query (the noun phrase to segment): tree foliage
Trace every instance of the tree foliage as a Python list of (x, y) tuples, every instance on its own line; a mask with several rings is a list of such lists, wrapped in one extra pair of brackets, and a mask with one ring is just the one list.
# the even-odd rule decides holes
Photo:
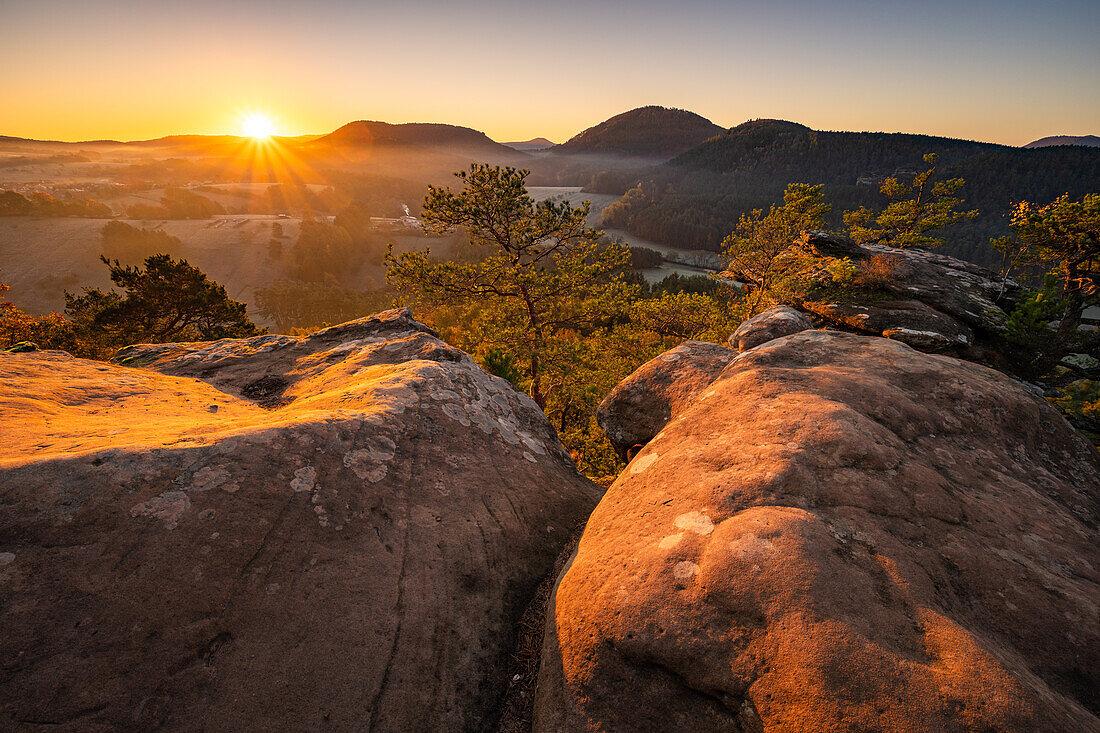
[(46, 193), (36, 192), (26, 196), (11, 190), (2, 190), (0, 194), (0, 216), (33, 216), (56, 217), (109, 218), (113, 215), (111, 209), (105, 205), (90, 198), (69, 200), (58, 199)]
[(1013, 371), (1025, 379), (1040, 379), (1047, 375), (1066, 351), (1057, 331), (1049, 326), (1065, 311), (1066, 301), (1060, 294), (1055, 281), (1049, 278), (1042, 289), (1030, 292), (1010, 314), (1007, 320), (1004, 338), (1013, 348), (1010, 354)]
[(629, 251), (620, 245), (600, 243), (601, 233), (587, 227), (588, 205), (576, 208), (565, 202), (546, 201), (535, 204), (523, 186), (529, 171), (476, 164), (456, 175), (462, 185), (460, 191), (431, 186), (423, 206), (422, 223), (427, 232), (441, 234), (460, 228), (485, 256), (472, 262), (435, 261), (428, 251), (386, 256), (389, 282), (411, 301), (428, 306), (445, 305), (459, 309), (484, 338), (483, 348), (496, 346), (507, 350), (521, 366), (526, 388), (542, 408), (563, 385), (559, 378), (570, 371), (564, 367), (577, 336), (608, 326), (616, 313), (624, 311), (632, 291), (620, 276), (629, 263)]
[[(349, 286), (357, 283), (359, 274), (365, 265), (380, 265), (385, 254), (385, 247), (379, 235), (371, 229), (370, 218), (361, 207), (352, 204), (342, 210), (329, 222), (307, 215), (302, 221), (298, 237), (287, 256), (285, 263), (286, 272), (290, 279), (308, 282), (334, 282)], [(274, 238), (269, 252), (274, 258), (282, 257), (282, 248)]]
[(1004, 275), (1012, 274), (1026, 280), (1037, 272), (1045, 271), (1042, 287), (1025, 298), (1010, 316), (1006, 340), (1018, 347), (1009, 357), (1018, 372), (1026, 378), (1064, 384), (1075, 376), (1058, 365), (1062, 359), (1073, 352), (1100, 355), (1100, 333), (1080, 328), (1084, 310), (1100, 301), (1100, 289), (1096, 280), (1100, 272), (1100, 194), (1086, 194), (1077, 202), (1064, 195), (1044, 206), (1025, 201), (1017, 203), (1011, 214), (1013, 236), (995, 239), (992, 245), (1004, 254)]
[(147, 257), (142, 266), (128, 266), (100, 257), (109, 270), (110, 279), (123, 293), (86, 288), (81, 296), (66, 292), (66, 313), (76, 326), (101, 335), (104, 340), (117, 344), (147, 342), (153, 343), (245, 337), (259, 334), (260, 330), (248, 319), (244, 304), (229, 298), (224, 287), (208, 279), (204, 273), (184, 260), (174, 260), (166, 253)]
[(700, 340), (723, 342), (737, 326), (744, 315), (741, 303), (732, 304), (725, 298), (703, 293), (671, 292), (648, 298), (642, 298), (636, 301), (631, 312), (631, 320), (645, 330), (653, 333), (670, 342), (677, 343), (684, 340)]
[(783, 205), (778, 207), (773, 205), (766, 214), (760, 209), (754, 210), (751, 215), (743, 215), (736, 229), (722, 243), (728, 269), (721, 275), (747, 283), (752, 287), (748, 299), (748, 315), (754, 315), (770, 305), (789, 300), (802, 281), (806, 268), (804, 258), (798, 256), (799, 250), (793, 246), (803, 232), (820, 229), (824, 226), (824, 218), (831, 208), (823, 199), (823, 185), (790, 184), (785, 192)]
[[(101, 258), (109, 268), (111, 279), (122, 291), (87, 288), (79, 296), (66, 292), (65, 315), (54, 313), (40, 317), (25, 313), (8, 301), (0, 301), (0, 346), (8, 346), (28, 340), (45, 349), (59, 349), (84, 358), (107, 359), (118, 348), (132, 343), (184, 341), (252, 336), (262, 332), (246, 317), (244, 304), (228, 298), (223, 287), (209, 280), (201, 271), (182, 260), (173, 260), (166, 254), (149, 256), (142, 266), (126, 266)], [(0, 282), (0, 295), (9, 289)]]
[(1066, 385), (1062, 392), (1062, 396), (1051, 400), (1072, 424), (1093, 440), (1094, 444), (1100, 446), (1100, 380), (1080, 379)]
[(1044, 207), (1022, 201), (1012, 211), (1012, 230), (1023, 249), (1023, 262), (1027, 264), (1043, 264), (1062, 283), (1063, 291), (1072, 298), (1092, 298), (1098, 295), (1098, 277), (1100, 273), (1100, 194), (1087, 194), (1078, 201), (1071, 201), (1068, 196), (1062, 196)]
[(161, 229), (139, 228), (118, 220), (113, 220), (106, 223), (100, 232), (102, 244), (102, 255), (109, 259), (119, 260), (128, 263), (140, 263), (153, 254), (170, 254), (179, 250), (180, 240)]
[(299, 235), (291, 251), (287, 267), (288, 273), (293, 279), (310, 282), (320, 282), (329, 279), (339, 279), (341, 275), (357, 271), (361, 265), (351, 236), (344, 227), (309, 217), (302, 220)]
[(867, 206), (845, 213), (843, 218), (852, 239), (861, 244), (876, 243), (902, 248), (913, 247), (939, 247), (944, 240), (931, 234), (952, 225), (977, 217), (978, 211), (961, 212), (956, 209), (964, 202), (955, 195), (965, 182), (960, 178), (931, 182), (937, 168), (938, 156), (934, 153), (927, 153), (923, 159), (929, 168), (913, 175), (912, 181), (904, 181), (898, 177), (887, 177), (879, 189), (890, 203), (876, 217)]
[(165, 190), (158, 205), (148, 204), (134, 204), (127, 209), (127, 214), (132, 218), (145, 220), (156, 219), (206, 219), (218, 214), (225, 214), (225, 209), (217, 202), (187, 189), (169, 186)]

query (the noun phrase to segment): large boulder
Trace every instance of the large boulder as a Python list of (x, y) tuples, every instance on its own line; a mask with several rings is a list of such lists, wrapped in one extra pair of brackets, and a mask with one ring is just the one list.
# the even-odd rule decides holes
[(7, 730), (367, 730), (481, 730), (493, 722), (517, 621), (543, 575), (598, 499), (598, 489), (577, 473), (536, 404), (399, 310), (301, 337), (269, 336), (209, 343), (132, 347), (118, 357), (133, 368), (75, 359), (58, 351), (0, 356), (0, 626), (0, 728)]
[(829, 331), (804, 331), (741, 354), (644, 448), (607, 492), (592, 516), (550, 602), (535, 714), (535, 731), (705, 730), (714, 731), (1100, 731), (1100, 460), (1096, 450), (1046, 403), (996, 371), (948, 357), (924, 354), (896, 341)]
[(974, 337), (973, 331), (963, 323), (916, 300), (897, 300), (864, 304), (803, 302), (804, 308), (829, 323), (843, 326), (854, 331), (898, 340), (923, 350), (936, 351), (972, 345)]
[(779, 305), (768, 309), (748, 319), (739, 325), (728, 339), (730, 347), (745, 351), (778, 338), (813, 328), (813, 324), (799, 311), (789, 306)]
[(645, 363), (612, 390), (598, 406), (596, 414), (598, 423), (621, 458), (626, 460), (658, 434), (675, 414), (715, 379), (737, 354), (732, 350), (713, 343), (697, 341), (686, 341), (680, 345)]
[(878, 258), (884, 265), (882, 287), (899, 299), (915, 300), (970, 327), (986, 333), (1001, 333), (1007, 324), (1006, 308), (1015, 304), (1022, 293), (1021, 286), (1011, 279), (1004, 280), (994, 273), (975, 264), (945, 255), (918, 249), (902, 249), (876, 244), (857, 245), (848, 237), (822, 232), (808, 232), (802, 239), (803, 246), (822, 255), (847, 258), (856, 261)]

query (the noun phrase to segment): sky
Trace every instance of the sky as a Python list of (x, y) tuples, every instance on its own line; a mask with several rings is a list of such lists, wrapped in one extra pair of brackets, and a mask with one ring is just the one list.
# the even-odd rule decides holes
[(818, 129), (916, 132), (1017, 145), (1051, 134), (1100, 135), (1100, 1), (950, 0), (773, 0), (769, 2), (726, 0), (559, 0), (536, 3), (519, 0), (311, 0), (136, 1), (0, 0), (0, 134), (47, 140), (146, 139), (171, 134), (239, 134), (246, 114), (269, 115), (279, 134), (326, 133), (351, 120), (442, 122), (473, 127), (502, 142), (544, 136), (559, 142), (623, 110), (650, 104), (690, 109), (727, 128), (753, 118), (784, 118)]

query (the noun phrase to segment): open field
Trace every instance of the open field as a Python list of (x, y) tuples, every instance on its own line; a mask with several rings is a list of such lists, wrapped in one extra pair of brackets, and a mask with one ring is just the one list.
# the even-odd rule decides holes
[[(102, 252), (100, 232), (108, 220), (98, 219), (20, 217), (0, 217), (0, 280), (11, 287), (6, 297), (17, 306), (37, 315), (64, 310), (64, 291), (79, 292), (83, 287), (109, 287), (107, 271), (98, 258)], [(134, 226), (161, 229), (182, 240), (178, 250), (168, 254), (186, 259), (225, 287), (230, 296), (247, 304), (250, 315), (264, 326), (255, 309), (255, 289), (265, 287), (283, 276), (281, 263), (270, 256), (272, 224), (280, 223), (284, 235), (280, 240), (284, 252), (290, 250), (298, 236), (302, 218), (261, 214), (231, 214), (203, 220), (126, 220)], [(530, 192), (537, 201), (553, 197), (579, 206), (584, 200), (592, 200), (591, 224), (598, 227), (601, 210), (616, 199), (612, 196), (583, 193), (576, 187), (533, 187)], [(447, 241), (403, 234), (390, 236), (399, 252), (430, 246), (435, 253), (446, 255), (450, 247)], [(667, 262), (663, 266), (643, 271), (647, 280), (654, 283), (674, 272), (685, 275), (705, 273), (703, 269)], [(384, 281), (385, 273), (380, 265), (367, 265), (352, 285), (364, 289), (376, 287)], [(607, 230), (607, 234), (637, 246), (648, 247), (667, 253), (677, 250), (653, 243), (618, 230)], [(152, 191), (141, 199), (151, 203), (159, 199), (160, 192)]]

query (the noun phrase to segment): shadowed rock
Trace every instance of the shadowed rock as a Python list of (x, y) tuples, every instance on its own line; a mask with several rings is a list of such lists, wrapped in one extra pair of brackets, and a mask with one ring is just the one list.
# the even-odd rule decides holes
[(152, 368), (131, 368), (76, 359), (62, 353), (0, 354), (0, 408), (10, 429), (0, 435), (0, 650), (0, 728), (83, 731), (115, 729), (232, 730), (480, 730), (492, 723), (515, 625), (535, 587), (598, 497), (598, 489), (577, 473), (543, 414), (531, 401), (399, 310), (302, 337), (271, 336), (206, 343), (130, 347), (117, 360)]
[(535, 715), (535, 731), (705, 730), (710, 731), (1099, 731), (1100, 677), (1100, 459), (1095, 449), (1049, 405), (1005, 376), (975, 364), (918, 352), (896, 341), (828, 331), (804, 331), (741, 354), (636, 455), (596, 508), (550, 602)]
[(743, 352), (772, 340), (814, 328), (808, 318), (797, 310), (788, 306), (780, 305), (768, 309), (740, 324), (728, 339), (729, 346)]
[(934, 351), (973, 344), (974, 335), (971, 329), (953, 318), (931, 308), (920, 301), (906, 300), (902, 301), (885, 301), (863, 305), (835, 303), (804, 302), (803, 307), (833, 325), (840, 325), (857, 332), (894, 339), (923, 350)]
[(857, 261), (878, 256), (890, 262), (890, 270), (882, 286), (899, 299), (919, 301), (942, 314), (973, 328), (990, 333), (1003, 332), (1007, 322), (1006, 308), (1016, 304), (1022, 292), (1021, 287), (1011, 279), (1003, 281), (998, 275), (977, 265), (953, 257), (919, 249), (901, 249), (877, 244), (857, 245), (850, 238), (823, 232), (810, 232), (803, 236), (803, 246), (820, 254)]
[(612, 390), (599, 406), (596, 414), (597, 420), (620, 457), (626, 460), (658, 434), (675, 414), (684, 406), (690, 403), (697, 393), (711, 383), (737, 354), (732, 350), (709, 342), (687, 341), (642, 365)]

